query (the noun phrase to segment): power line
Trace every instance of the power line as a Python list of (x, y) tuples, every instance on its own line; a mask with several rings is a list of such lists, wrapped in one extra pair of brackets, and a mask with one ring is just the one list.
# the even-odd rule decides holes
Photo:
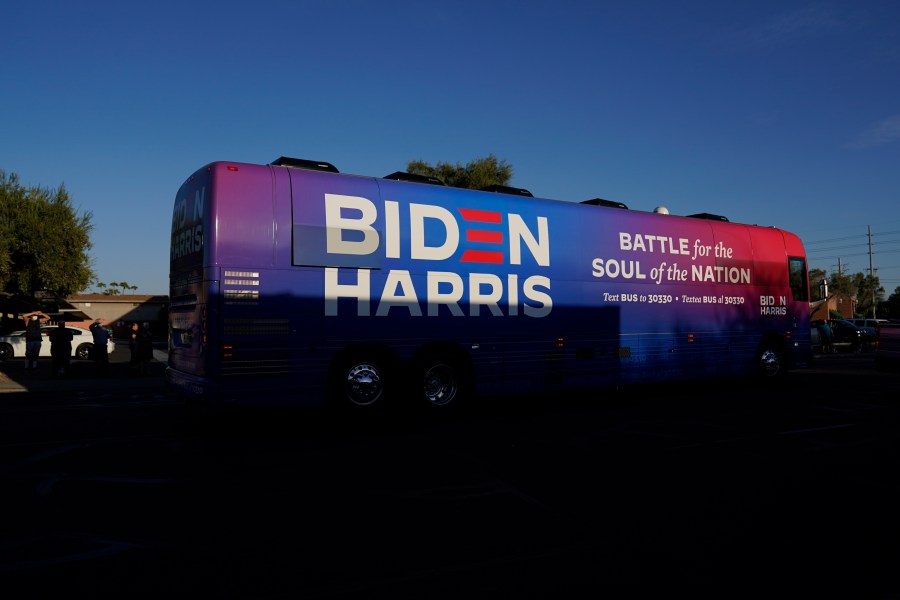
[[(894, 236), (900, 235), (900, 230), (891, 230), (879, 233), (873, 233), (869, 225), (869, 233), (843, 236), (812, 241), (803, 241), (809, 252), (807, 257), (809, 264), (826, 262), (831, 263), (834, 259), (839, 260), (838, 264), (830, 264), (831, 272), (848, 273), (853, 269), (843, 260), (847, 258), (869, 257), (869, 267), (861, 270), (875, 276), (880, 270), (887, 275), (889, 271), (900, 268), (900, 265), (887, 265), (881, 264), (878, 268), (874, 267), (876, 256), (879, 260), (886, 255), (900, 253), (900, 248), (895, 246), (900, 243), (900, 239), (890, 239)], [(879, 276), (879, 283), (887, 289), (893, 287), (893, 283), (900, 280), (892, 278), (883, 278)]]
[[(811, 241), (804, 239), (804, 243), (808, 245), (812, 244), (827, 243), (849, 240), (868, 237), (868, 234), (856, 234), (852, 235), (833, 238), (829, 238), (815, 241)], [(872, 235), (876, 237), (890, 235), (900, 235), (900, 230), (893, 230), (879, 233), (873, 233)]]

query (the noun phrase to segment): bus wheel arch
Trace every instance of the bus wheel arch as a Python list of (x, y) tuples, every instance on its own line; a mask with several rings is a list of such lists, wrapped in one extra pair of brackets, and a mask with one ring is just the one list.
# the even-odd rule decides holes
[(397, 360), (393, 353), (388, 348), (378, 345), (361, 345), (345, 349), (338, 354), (332, 363), (327, 384), (329, 401), (337, 406), (345, 408), (372, 409), (383, 405), (389, 395), (395, 391), (396, 387), (395, 377)]
[(788, 351), (786, 341), (778, 335), (771, 334), (763, 337), (757, 350), (756, 357), (756, 361), (757, 373), (760, 378), (767, 380), (779, 379), (785, 375), (788, 367)]
[(416, 402), (440, 410), (445, 410), (465, 404), (474, 394), (474, 370), (470, 356), (457, 346), (448, 344), (426, 346), (418, 351), (413, 359), (414, 377), (411, 383), (411, 393)]

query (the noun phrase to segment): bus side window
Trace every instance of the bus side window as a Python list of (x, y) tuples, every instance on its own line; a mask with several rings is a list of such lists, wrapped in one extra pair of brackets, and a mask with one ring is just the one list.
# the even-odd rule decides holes
[(789, 274), (792, 296), (795, 301), (809, 301), (808, 295), (807, 272), (805, 259), (793, 257), (789, 257)]

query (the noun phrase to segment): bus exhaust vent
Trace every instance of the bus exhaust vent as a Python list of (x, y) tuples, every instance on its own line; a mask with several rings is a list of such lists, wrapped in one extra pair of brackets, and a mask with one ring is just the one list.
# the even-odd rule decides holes
[(599, 198), (592, 199), (580, 202), (583, 204), (611, 207), (615, 208), (628, 209), (628, 206), (623, 203), (615, 201), (607, 200)]
[(340, 173), (338, 169), (330, 163), (321, 161), (315, 161), (282, 156), (269, 164), (277, 166), (283, 166), (336, 173)]
[(438, 178), (430, 176), (420, 175), (398, 171), (382, 177), (385, 179), (430, 184), (443, 186), (446, 184)]
[(528, 189), (518, 188), (500, 185), (491, 185), (486, 187), (480, 188), (481, 191), (485, 191), (529, 197), (533, 197), (533, 195)]
[(697, 213), (699, 214), (688, 215), (688, 217), (695, 218), (720, 221), (725, 222), (729, 222), (729, 219), (725, 216), (708, 213)]
[(289, 335), (289, 320), (286, 318), (226, 318), (224, 321), (224, 334), (229, 337), (248, 336), (258, 336)]

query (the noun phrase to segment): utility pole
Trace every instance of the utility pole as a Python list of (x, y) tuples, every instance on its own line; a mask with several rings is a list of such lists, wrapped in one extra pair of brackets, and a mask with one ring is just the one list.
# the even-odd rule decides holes
[(875, 280), (874, 282), (875, 274), (873, 261), (872, 238), (871, 224), (868, 227), (869, 250), (870, 274), (870, 278), (872, 286), (872, 319), (876, 318), (876, 291)]

